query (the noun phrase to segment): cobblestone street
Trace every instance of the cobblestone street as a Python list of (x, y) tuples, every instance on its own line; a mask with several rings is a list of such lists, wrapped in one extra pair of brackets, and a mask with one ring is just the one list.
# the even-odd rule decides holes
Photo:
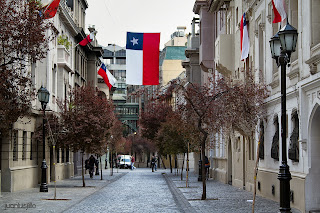
[[(38, 188), (31, 189), (18, 192), (8, 193), (3, 193), (0, 201), (1, 207), (0, 212), (65, 212), (69, 213), (78, 212), (178, 212), (189, 212), (246, 213), (251, 212), (252, 204), (252, 193), (224, 184), (211, 180), (207, 181), (207, 200), (204, 201), (200, 200), (202, 192), (202, 183), (197, 181), (197, 176), (190, 172), (190, 177), (189, 188), (185, 188), (185, 178), (182, 182), (179, 176), (170, 173), (169, 169), (165, 170), (161, 169), (155, 172), (151, 172), (151, 169), (139, 168), (132, 171), (124, 169), (119, 170), (115, 169), (113, 176), (110, 176), (110, 170), (104, 170), (103, 173), (104, 180), (100, 180), (100, 176), (96, 176), (91, 180), (86, 174), (86, 188), (81, 187), (82, 182), (80, 177), (57, 182), (57, 198), (66, 200), (47, 200), (53, 198), (54, 189), (52, 184), (49, 184), (49, 193), (40, 193)], [(255, 212), (264, 213), (278, 212), (279, 203), (257, 196)], [(34, 208), (7, 208), (9, 204), (32, 204)], [(299, 211), (292, 209), (292, 213), (299, 213)]]
[(91, 212), (95, 211), (100, 212), (118, 212), (116, 213), (125, 212), (181, 212), (177, 206), (167, 184), (160, 171), (155, 172), (151, 172), (151, 169), (138, 169), (131, 171), (127, 174), (117, 181), (110, 184), (73, 207), (66, 211), (67, 213), (86, 212)]

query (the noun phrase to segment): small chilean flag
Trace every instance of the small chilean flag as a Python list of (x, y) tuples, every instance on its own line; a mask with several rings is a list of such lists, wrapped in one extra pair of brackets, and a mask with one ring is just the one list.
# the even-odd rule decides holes
[(98, 70), (98, 74), (104, 79), (104, 81), (109, 88), (110, 91), (111, 89), (115, 84), (116, 82), (116, 79), (114, 77), (109, 71), (106, 67), (104, 63), (102, 63), (102, 64)]
[(245, 15), (245, 13), (244, 13), (241, 20), (240, 27), (240, 36), (241, 42), (240, 40), (241, 48), (241, 60), (243, 60), (247, 58), (249, 54), (249, 50), (250, 46), (248, 32), (246, 20)]
[(89, 35), (80, 42), (79, 41), (79, 45), (83, 46), (87, 46), (86, 45), (94, 40), (94, 32), (91, 32)]
[(275, 15), (273, 22), (274, 23), (282, 22), (285, 18), (286, 20), (287, 15), (285, 10), (284, 1), (282, 0), (272, 0), (273, 9), (274, 13), (274, 17)]
[(44, 7), (43, 10), (42, 15), (40, 12), (40, 16), (41, 16), (45, 19), (49, 19), (54, 17), (56, 15), (58, 7), (59, 7), (60, 0), (53, 0), (50, 4)]
[(127, 32), (126, 55), (126, 84), (135, 85), (159, 85), (159, 53), (160, 33), (137, 33)]

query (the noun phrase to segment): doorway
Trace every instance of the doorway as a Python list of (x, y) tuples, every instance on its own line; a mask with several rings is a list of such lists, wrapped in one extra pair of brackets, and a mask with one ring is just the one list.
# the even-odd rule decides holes
[(317, 183), (320, 178), (320, 165), (319, 167), (320, 159), (320, 130), (319, 132), (320, 124), (320, 106), (316, 105), (313, 110), (310, 117), (309, 126), (309, 140), (306, 142), (310, 144), (308, 145), (309, 167), (309, 173), (306, 178), (305, 196), (306, 204), (306, 208), (307, 212), (313, 209), (320, 209), (320, 184)]

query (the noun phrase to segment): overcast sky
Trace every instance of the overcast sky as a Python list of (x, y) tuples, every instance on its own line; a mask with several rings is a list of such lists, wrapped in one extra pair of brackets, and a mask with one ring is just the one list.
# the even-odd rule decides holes
[[(191, 22), (194, 16), (196, 16), (193, 12), (193, 7), (195, 0), (87, 0), (89, 6), (86, 12), (86, 28), (90, 25), (95, 25), (97, 32), (97, 39), (100, 45), (105, 46), (109, 44), (116, 44), (124, 47), (126, 43), (126, 32), (161, 32), (160, 49), (162, 49), (164, 44), (170, 39), (170, 35), (175, 32), (178, 26), (187, 26), (186, 33), (191, 32)], [(85, 33), (88, 33), (87, 28)]]

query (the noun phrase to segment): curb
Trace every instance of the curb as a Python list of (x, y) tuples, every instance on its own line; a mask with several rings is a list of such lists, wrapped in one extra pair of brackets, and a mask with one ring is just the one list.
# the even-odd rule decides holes
[(180, 190), (179, 190), (173, 182), (167, 175), (166, 173), (162, 173), (162, 174), (166, 181), (173, 196), (175, 201), (182, 211), (183, 212), (187, 213), (191, 212), (193, 213), (197, 211), (191, 206), (191, 205)]

